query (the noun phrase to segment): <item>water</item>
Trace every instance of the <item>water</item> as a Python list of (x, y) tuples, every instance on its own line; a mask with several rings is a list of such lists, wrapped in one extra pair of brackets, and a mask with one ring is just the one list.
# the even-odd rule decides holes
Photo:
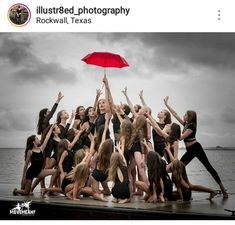
[[(24, 149), (0, 149), (0, 184), (15, 184), (19, 187), (21, 181), (24, 163)], [(222, 148), (218, 150), (206, 150), (206, 153), (212, 166), (215, 168), (229, 193), (235, 194), (235, 150), (223, 150)], [(200, 162), (195, 158), (187, 167), (187, 171), (190, 182), (194, 184), (198, 184), (210, 187), (215, 189), (219, 189), (219, 187), (211, 176)], [(179, 158), (184, 154), (185, 150), (179, 150)]]

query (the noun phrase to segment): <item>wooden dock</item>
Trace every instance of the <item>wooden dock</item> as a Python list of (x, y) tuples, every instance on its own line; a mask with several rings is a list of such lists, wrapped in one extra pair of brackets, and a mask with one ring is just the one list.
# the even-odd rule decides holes
[[(15, 185), (0, 184), (0, 219), (15, 220), (23, 219), (24, 220), (30, 219), (31, 220), (71, 220), (144, 220), (189, 220), (193, 219), (204, 220), (234, 220), (235, 218), (230, 211), (224, 209), (235, 210), (235, 195), (229, 195), (229, 199), (225, 200), (219, 195), (215, 197), (213, 201), (207, 200), (208, 194), (193, 192), (193, 200), (190, 202), (184, 202), (181, 204), (171, 201), (164, 203), (146, 203), (137, 196), (134, 197), (130, 203), (124, 204), (112, 203), (112, 196), (108, 197), (109, 201), (107, 202), (102, 202), (94, 200), (90, 197), (85, 197), (78, 201), (74, 201), (67, 199), (62, 195), (56, 196), (47, 196), (42, 199), (38, 190), (36, 190), (33, 196), (13, 196), (12, 191)], [(28, 201), (32, 201), (30, 205), (30, 210), (35, 210), (33, 215), (18, 215), (10, 214), (10, 211), (19, 204), (23, 203)]]

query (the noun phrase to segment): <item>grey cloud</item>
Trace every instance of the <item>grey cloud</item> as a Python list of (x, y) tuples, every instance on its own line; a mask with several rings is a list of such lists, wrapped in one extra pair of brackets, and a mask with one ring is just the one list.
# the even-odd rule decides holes
[(29, 131), (35, 129), (35, 127), (33, 127), (34, 122), (32, 119), (33, 118), (28, 111), (24, 110), (18, 110), (12, 111), (14, 110), (1, 109), (0, 112), (0, 130), (3, 131), (8, 131), (12, 130), (19, 131)]
[(27, 81), (28, 82), (32, 82), (37, 81), (35, 82), (49, 81), (53, 81), (59, 83), (74, 83), (77, 79), (76, 75), (72, 69), (66, 69), (64, 68), (60, 65), (56, 63), (37, 63), (39, 64), (33, 66), (29, 68), (25, 68), (20, 70), (16, 73), (15, 74), (15, 79), (18, 81), (23, 82)]
[(210, 126), (215, 124), (215, 117), (214, 119), (213, 115), (203, 114), (201, 114), (199, 120), (200, 120), (199, 122), (201, 126)]
[[(108, 42), (115, 44), (121, 42), (124, 46), (128, 44), (132, 47), (131, 51), (126, 50), (127, 56), (127, 60), (136, 61), (142, 57), (145, 64), (155, 68), (156, 72), (173, 73), (177, 72), (185, 74), (190, 72), (192, 68), (200, 69), (201, 68), (208, 68), (215, 71), (225, 71), (230, 72), (227, 74), (234, 74), (230, 71), (234, 71), (235, 67), (234, 61), (235, 59), (235, 33), (159, 33), (113, 33), (111, 34), (101, 34), (98, 36), (98, 40), (103, 43)], [(135, 53), (133, 44), (136, 44), (136, 48), (139, 48), (139, 44), (142, 44), (144, 48), (140, 55), (136, 55)], [(147, 54), (151, 51), (151, 55)]]
[(51, 81), (61, 83), (68, 83), (70, 84), (75, 82), (78, 78), (76, 75), (75, 70), (71, 68), (69, 69), (65, 68), (61, 65), (55, 62), (51, 62), (45, 63), (35, 55), (31, 46), (31, 40), (27, 39), (23, 41), (17, 41), (12, 39), (7, 36), (3, 36), (2, 43), (0, 47), (0, 58), (4, 59), (10, 63), (10, 64), (16, 68), (16, 72), (14, 74), (14, 78), (18, 82)]
[(222, 111), (221, 116), (222, 121), (228, 124), (235, 124), (235, 109), (231, 107), (227, 107)]

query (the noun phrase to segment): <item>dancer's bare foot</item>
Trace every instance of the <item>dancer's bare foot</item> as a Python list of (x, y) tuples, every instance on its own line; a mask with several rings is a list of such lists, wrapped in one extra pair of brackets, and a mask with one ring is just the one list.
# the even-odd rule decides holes
[(41, 197), (44, 198), (46, 193), (47, 193), (46, 189), (45, 188), (41, 188)]
[(15, 188), (12, 193), (15, 197), (17, 194), (17, 188)]
[(100, 192), (104, 195), (111, 195), (111, 191), (108, 190), (104, 190)]
[(142, 196), (143, 195), (143, 191), (137, 190), (139, 191), (134, 192), (133, 195), (141, 195)]
[(214, 191), (212, 192), (211, 192), (209, 197), (208, 200), (212, 200), (218, 193)]
[(105, 197), (104, 199), (104, 195), (102, 194), (95, 193), (94, 195), (93, 193), (93, 198), (96, 200), (101, 200), (99, 201), (107, 202), (108, 201)]
[(165, 197), (164, 199), (163, 195), (160, 194), (159, 197), (159, 202), (164, 203), (165, 201)]
[(114, 203), (118, 203), (118, 199), (115, 198), (111, 201)]
[(223, 199), (227, 199), (228, 197), (228, 193), (225, 191), (221, 192), (223, 193)]
[(123, 200), (119, 200), (118, 203), (122, 204), (130, 202), (130, 199), (121, 199)]
[(73, 196), (72, 195), (67, 193), (67, 194), (64, 195), (69, 199), (73, 200)]

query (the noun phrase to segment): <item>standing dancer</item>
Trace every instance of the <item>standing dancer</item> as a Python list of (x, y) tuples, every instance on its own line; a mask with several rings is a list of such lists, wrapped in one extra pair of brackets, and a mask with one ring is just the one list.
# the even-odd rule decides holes
[(167, 96), (164, 100), (164, 102), (166, 106), (175, 118), (184, 126), (183, 133), (180, 138), (180, 140), (184, 140), (187, 152), (184, 154), (180, 160), (187, 166), (195, 157), (197, 157), (218, 184), (223, 194), (223, 198), (228, 198), (228, 194), (225, 189), (223, 185), (219, 176), (216, 171), (212, 166), (209, 161), (204, 150), (199, 142), (198, 143), (196, 139), (197, 121), (197, 115), (195, 111), (188, 110), (185, 114), (183, 118), (184, 119), (181, 119), (174, 109), (168, 104), (169, 97)]
[[(130, 181), (130, 185), (134, 186), (133, 182), (133, 178), (131, 174), (131, 171), (135, 168), (135, 164), (137, 164), (137, 166), (139, 173), (141, 181), (142, 181), (147, 184), (148, 182), (147, 177), (145, 171), (145, 160), (144, 158), (145, 148), (142, 142), (145, 138), (147, 141), (147, 121), (145, 116), (141, 115), (137, 115), (134, 109), (134, 107), (127, 94), (127, 88), (125, 88), (122, 92), (125, 96), (128, 104), (135, 119), (134, 118), (133, 124), (132, 133), (130, 141), (128, 145), (128, 149), (130, 150), (131, 160), (128, 170), (129, 174)], [(131, 191), (133, 190), (132, 188)]]

